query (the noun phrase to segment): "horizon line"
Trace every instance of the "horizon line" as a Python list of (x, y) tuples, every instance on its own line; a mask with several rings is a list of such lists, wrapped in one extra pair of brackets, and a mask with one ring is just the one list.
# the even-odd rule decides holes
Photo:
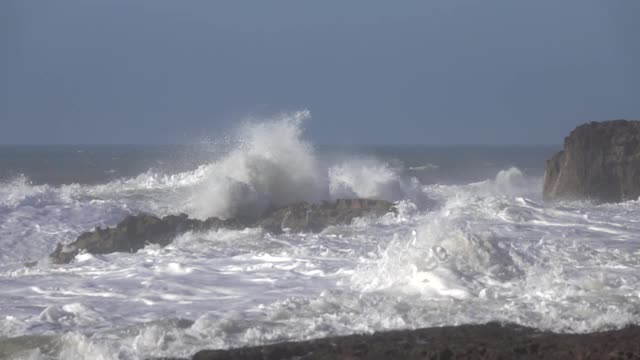
[[(541, 147), (562, 146), (562, 143), (534, 143), (530, 144), (516, 143), (454, 143), (446, 144), (412, 143), (332, 143), (318, 143), (312, 145), (324, 147), (326, 146), (349, 147), (382, 147), (386, 146), (403, 147), (445, 147), (460, 146), (499, 147), (506, 146), (513, 147)], [(55, 143), (47, 144), (25, 143), (0, 143), (0, 147), (52, 147), (75, 146), (135, 146), (140, 147), (151, 146), (200, 146), (207, 145), (207, 143), (117, 143)]]

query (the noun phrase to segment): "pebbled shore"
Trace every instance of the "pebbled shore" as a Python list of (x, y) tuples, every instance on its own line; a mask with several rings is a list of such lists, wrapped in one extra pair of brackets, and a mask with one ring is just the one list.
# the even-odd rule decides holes
[(281, 343), (269, 345), (226, 350), (203, 350), (193, 355), (193, 360), (240, 360), (259, 359), (263, 360), (292, 359), (300, 360), (305, 359), (435, 359), (439, 360), (452, 359), (618, 359), (623, 360), (640, 359), (640, 326), (633, 325), (623, 329), (587, 334), (559, 334), (508, 324), (489, 323), (484, 325), (467, 325), (383, 332), (367, 335), (354, 335), (319, 339), (307, 341)]

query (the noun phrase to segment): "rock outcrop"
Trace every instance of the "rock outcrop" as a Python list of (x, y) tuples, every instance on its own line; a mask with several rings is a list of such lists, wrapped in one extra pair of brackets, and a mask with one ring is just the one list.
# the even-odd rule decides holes
[(545, 200), (590, 200), (598, 203), (609, 202), (617, 202), (636, 199), (640, 196), (640, 121), (614, 120), (615, 121), (593, 122), (579, 126), (571, 132), (569, 136), (565, 138), (563, 150), (556, 154), (546, 162), (543, 195)]
[(319, 204), (311, 204), (304, 202), (294, 204), (269, 212), (252, 224), (253, 227), (260, 227), (272, 233), (280, 233), (286, 230), (295, 233), (311, 232), (313, 233), (322, 231), (325, 228), (332, 225), (341, 225), (350, 224), (353, 219), (364, 216), (374, 216), (378, 217), (392, 211), (393, 204), (389, 202), (380, 200), (358, 199), (341, 199), (334, 202), (323, 202)]
[(65, 245), (59, 244), (50, 256), (54, 263), (68, 263), (80, 252), (84, 250), (93, 254), (106, 254), (116, 252), (135, 252), (150, 244), (168, 245), (178, 235), (188, 231), (201, 231), (220, 228), (240, 229), (247, 227), (243, 221), (236, 219), (224, 221), (217, 218), (210, 218), (204, 221), (188, 218), (187, 214), (171, 215), (160, 218), (156, 216), (147, 214), (128, 216), (114, 227), (105, 229), (98, 227), (93, 231), (83, 233), (73, 242)]
[(169, 245), (177, 235), (190, 231), (204, 231), (221, 228), (242, 229), (249, 227), (260, 227), (272, 233), (280, 233), (287, 231), (296, 233), (307, 232), (319, 232), (328, 226), (349, 224), (354, 218), (366, 216), (381, 216), (393, 210), (393, 203), (381, 200), (353, 199), (342, 199), (335, 202), (324, 202), (320, 204), (298, 203), (268, 211), (257, 219), (235, 218), (224, 220), (213, 217), (206, 220), (191, 219), (185, 214), (166, 216), (162, 218), (148, 214), (132, 215), (128, 216), (114, 227), (103, 229), (99, 227), (92, 231), (83, 233), (73, 242), (65, 245), (59, 244), (50, 256), (54, 263), (68, 263), (82, 250), (94, 254), (106, 254), (116, 252), (136, 252), (148, 244)]

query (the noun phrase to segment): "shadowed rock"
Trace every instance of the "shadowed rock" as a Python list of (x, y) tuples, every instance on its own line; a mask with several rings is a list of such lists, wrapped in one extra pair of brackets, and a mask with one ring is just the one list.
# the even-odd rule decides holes
[(640, 121), (613, 120), (615, 121), (593, 122), (582, 125), (573, 130), (564, 142), (564, 149), (547, 161), (545, 168), (545, 176), (543, 194), (545, 200), (571, 199), (576, 200), (589, 200), (600, 203), (605, 202), (618, 202), (627, 200), (636, 199), (640, 196)]
[(299, 342), (289, 342), (270, 345), (227, 350), (203, 350), (193, 356), (192, 360), (209, 360), (310, 359), (326, 360), (381, 359), (484, 359), (488, 360), (509, 359), (640, 359), (640, 327), (632, 326), (619, 330), (587, 334), (558, 334), (515, 325), (502, 325), (495, 322), (483, 325), (467, 325), (411, 330), (390, 331), (368, 335), (354, 335), (328, 338)]
[(272, 233), (293, 232), (319, 232), (328, 226), (349, 224), (354, 218), (366, 216), (381, 216), (393, 210), (393, 204), (388, 201), (360, 199), (345, 199), (334, 202), (324, 202), (320, 204), (311, 204), (302, 202), (269, 211), (257, 219), (253, 220), (238, 218), (223, 220), (213, 217), (204, 221), (190, 218), (184, 214), (161, 217), (145, 214), (128, 216), (114, 227), (103, 229), (99, 227), (92, 231), (83, 233), (72, 243), (65, 245), (59, 244), (50, 256), (54, 263), (68, 263), (80, 252), (84, 250), (93, 254), (106, 254), (116, 252), (136, 252), (148, 244), (168, 245), (176, 236), (189, 231), (204, 231), (221, 228), (234, 229), (243, 229), (247, 227), (260, 227)]

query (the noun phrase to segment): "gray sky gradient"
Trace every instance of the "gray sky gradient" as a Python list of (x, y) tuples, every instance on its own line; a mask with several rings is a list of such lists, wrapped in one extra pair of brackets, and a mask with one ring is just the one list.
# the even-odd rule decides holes
[(257, 116), (309, 108), (313, 115), (306, 132), (317, 143), (440, 144), (559, 144), (570, 129), (586, 121), (621, 118), (640, 119), (640, 1), (635, 0), (365, 1), (256, 0), (252, 1), (100, 0), (2, 0), (0, 4), (0, 143), (23, 144), (91, 143), (183, 143), (227, 129), (247, 115)]

